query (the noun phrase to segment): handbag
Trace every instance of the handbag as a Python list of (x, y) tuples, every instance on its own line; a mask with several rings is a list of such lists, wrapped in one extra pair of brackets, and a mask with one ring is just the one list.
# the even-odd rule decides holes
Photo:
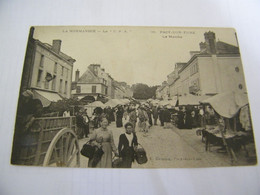
[(138, 164), (143, 164), (147, 162), (148, 160), (147, 155), (146, 157), (146, 152), (142, 145), (138, 143), (139, 147), (140, 146), (142, 147), (137, 148), (135, 152), (135, 158)]
[(81, 154), (82, 155), (88, 158), (93, 158), (95, 151), (95, 146), (91, 145), (89, 140), (88, 142), (84, 144), (80, 152)]
[(113, 157), (112, 163), (112, 167), (115, 168), (122, 168), (122, 164), (123, 162), (122, 158), (119, 158)]

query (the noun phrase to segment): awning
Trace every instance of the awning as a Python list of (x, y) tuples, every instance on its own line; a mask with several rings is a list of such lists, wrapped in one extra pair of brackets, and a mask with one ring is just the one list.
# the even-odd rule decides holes
[(94, 102), (93, 102), (87, 105), (87, 107), (99, 107), (104, 108), (107, 106), (100, 101), (96, 101)]
[(122, 102), (118, 99), (110, 99), (109, 101), (105, 103), (106, 106), (115, 107), (118, 105), (122, 105), (124, 103)]
[(200, 102), (202, 103), (206, 103), (210, 104), (217, 113), (222, 116), (227, 118), (231, 118), (235, 116), (240, 109), (241, 108), (246, 105), (248, 104), (248, 99), (247, 94), (231, 92), (227, 92), (225, 93), (221, 93), (214, 96), (204, 100)]
[(48, 107), (51, 103), (52, 102), (56, 102), (63, 99), (61, 97), (59, 94), (51, 92), (46, 91), (36, 90), (34, 89), (33, 91), (34, 95), (34, 99), (38, 99), (42, 102), (43, 106), (44, 107)]

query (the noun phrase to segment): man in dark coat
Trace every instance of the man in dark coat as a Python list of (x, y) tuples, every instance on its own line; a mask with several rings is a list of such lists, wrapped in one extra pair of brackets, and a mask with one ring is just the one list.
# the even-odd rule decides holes
[(171, 119), (171, 115), (170, 111), (166, 108), (164, 108), (164, 110), (163, 115), (165, 128), (169, 128), (170, 126)]
[(147, 108), (145, 109), (147, 113), (149, 120), (148, 121), (150, 126), (154, 125), (152, 123), (152, 112), (150, 108), (149, 107), (145, 107)]
[(119, 106), (116, 112), (116, 126), (118, 127), (122, 127), (123, 125), (123, 124), (122, 120), (124, 111), (122, 107), (120, 106)]
[(164, 126), (164, 109), (163, 108), (159, 108), (158, 110), (159, 118), (161, 125), (162, 126)]
[(154, 125), (157, 125), (158, 114), (158, 110), (156, 106), (154, 106), (152, 110), (152, 113), (154, 121)]

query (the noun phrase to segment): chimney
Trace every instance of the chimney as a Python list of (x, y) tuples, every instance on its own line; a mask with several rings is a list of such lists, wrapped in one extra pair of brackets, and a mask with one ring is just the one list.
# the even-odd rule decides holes
[(29, 39), (33, 39), (34, 32), (35, 28), (33, 27), (31, 27), (30, 30), (29, 35)]
[(77, 68), (77, 71), (75, 71), (75, 82), (78, 82), (79, 80), (80, 72)]
[(206, 43), (206, 46), (207, 52), (212, 54), (216, 54), (216, 44), (215, 33), (210, 31), (205, 33), (204, 34), (205, 39)]
[(61, 42), (63, 41), (59, 40), (53, 40), (52, 48), (54, 52), (55, 52), (59, 54), (61, 47)]
[(206, 43), (205, 42), (201, 42), (199, 45), (200, 45), (200, 51), (202, 52), (206, 50)]
[(91, 64), (91, 66), (90, 64), (88, 68), (95, 74), (98, 75), (98, 66), (100, 69), (100, 65), (98, 64)]

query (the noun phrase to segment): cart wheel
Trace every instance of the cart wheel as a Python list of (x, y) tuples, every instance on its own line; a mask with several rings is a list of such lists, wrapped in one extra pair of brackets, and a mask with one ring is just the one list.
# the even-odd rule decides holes
[(47, 152), (44, 159), (43, 166), (48, 166), (67, 167), (80, 167), (80, 152), (78, 140), (76, 135), (72, 130), (68, 128), (64, 128), (57, 133), (51, 142), (51, 143), (48, 148)]

